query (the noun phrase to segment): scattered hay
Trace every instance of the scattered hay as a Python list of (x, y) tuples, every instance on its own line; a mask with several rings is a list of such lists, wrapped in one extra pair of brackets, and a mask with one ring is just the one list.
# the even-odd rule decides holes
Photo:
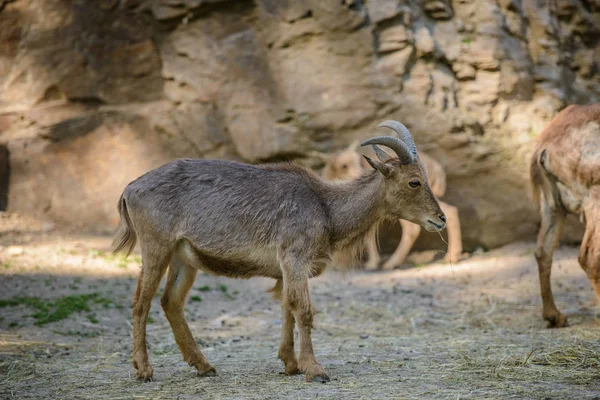
[(558, 343), (552, 342), (545, 344), (539, 344), (529, 351), (519, 350), (510, 352), (513, 354), (498, 358), (499, 349), (495, 349), (482, 356), (475, 356), (466, 352), (460, 353), (461, 360), (453, 370), (466, 373), (472, 378), (473, 374), (488, 378), (534, 383), (541, 381), (551, 381), (559, 383), (567, 383), (585, 385), (596, 383), (600, 375), (600, 343), (596, 341), (584, 341), (577, 339), (570, 342)]

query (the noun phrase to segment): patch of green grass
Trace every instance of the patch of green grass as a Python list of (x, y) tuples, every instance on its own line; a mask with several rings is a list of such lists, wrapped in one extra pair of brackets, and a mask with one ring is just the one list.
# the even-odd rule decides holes
[(4, 269), (10, 269), (12, 267), (10, 263), (5, 263), (2, 265)]
[(98, 304), (103, 306), (103, 308), (108, 308), (115, 303), (110, 299), (101, 297), (98, 298), (95, 298), (94, 301), (95, 304)]
[(141, 256), (137, 255), (130, 255), (130, 260), (135, 263), (140, 265), (142, 264), (142, 260)]
[[(235, 298), (233, 295), (228, 292), (228, 289), (226, 285), (224, 284), (219, 284), (218, 289), (223, 293), (226, 298), (230, 300), (234, 300)], [(233, 293), (234, 295), (237, 294), (237, 291)]]
[(202, 300), (202, 298), (198, 295), (194, 295), (190, 297), (190, 300), (193, 302), (201, 302)]
[(12, 327), (16, 327), (20, 325), (16, 322), (12, 322), (7, 326)]
[(151, 317), (153, 316), (148, 316), (147, 322), (148, 324), (152, 324), (156, 321)]
[(469, 44), (473, 42), (473, 38), (470, 37), (466, 37), (462, 39), (462, 43), (467, 44)]
[(203, 285), (205, 286), (202, 286), (198, 288), (196, 288), (196, 290), (205, 292), (210, 291), (211, 291), (211, 287), (207, 285)]
[(94, 324), (96, 324), (100, 321), (92, 314), (88, 314), (87, 317), (90, 322)]
[(12, 306), (24, 305), (37, 310), (32, 316), (36, 321), (35, 325), (41, 326), (53, 322), (59, 321), (65, 319), (75, 312), (84, 311), (91, 311), (89, 304), (90, 300), (95, 304), (103, 304), (105, 308), (112, 304), (112, 300), (103, 298), (96, 292), (91, 294), (73, 295), (51, 300), (45, 300), (35, 297), (16, 297), (12, 299), (0, 300), (0, 308)]
[(100, 336), (100, 332), (96, 331), (84, 331), (74, 330), (64, 331), (66, 332), (61, 331), (53, 330), (54, 333), (67, 336), (76, 336), (90, 338)]
[(88, 257), (97, 257), (101, 255), (102, 254), (99, 250), (93, 249), (92, 249), (88, 251)]
[(98, 257), (108, 262), (116, 264), (116, 267), (126, 269), (131, 261), (140, 264), (141, 264), (141, 257), (138, 255), (129, 256), (129, 261), (124, 254), (114, 254), (110, 252), (106, 253), (98, 250), (90, 250), (88, 253), (88, 257), (94, 258)]

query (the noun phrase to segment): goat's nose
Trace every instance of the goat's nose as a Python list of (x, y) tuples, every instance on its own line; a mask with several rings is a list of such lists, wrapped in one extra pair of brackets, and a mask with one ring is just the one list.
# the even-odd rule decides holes
[(446, 216), (442, 214), (440, 216), (439, 214), (439, 219), (442, 220), (445, 224), (446, 222)]

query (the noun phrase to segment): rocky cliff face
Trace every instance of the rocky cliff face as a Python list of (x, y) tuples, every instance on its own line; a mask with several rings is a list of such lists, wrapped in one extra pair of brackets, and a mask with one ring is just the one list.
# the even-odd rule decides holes
[(308, 156), (310, 150), (331, 151), (355, 139), (374, 135), (377, 123), (386, 118), (399, 119), (410, 128), (420, 149), (436, 157), (446, 167), (449, 179), (447, 201), (460, 207), (466, 248), (481, 245), (491, 247), (534, 235), (538, 219), (527, 193), (527, 161), (530, 141), (565, 104), (596, 102), (600, 95), (600, 0), (366, 0), (258, 0), (254, 1), (200, 0), (0, 0), (0, 143), (9, 149), (8, 210), (27, 212), (73, 226), (96, 230), (113, 228), (117, 222), (116, 201), (125, 185), (140, 174), (176, 157), (216, 157), (255, 162), (294, 159), (316, 167), (319, 163)]

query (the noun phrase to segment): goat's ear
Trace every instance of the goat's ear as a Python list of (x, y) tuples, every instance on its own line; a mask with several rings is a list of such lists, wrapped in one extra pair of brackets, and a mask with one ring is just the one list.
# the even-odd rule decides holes
[(311, 150), (310, 155), (321, 160), (322, 162), (327, 163), (330, 161), (330, 157), (332, 157), (328, 154), (316, 151), (312, 151)]
[(353, 140), (355, 141), (351, 142), (347, 148), (347, 150), (353, 151), (357, 151), (360, 145), (360, 141), (358, 140)]
[(385, 163), (393, 159), (394, 157), (389, 154), (380, 147), (376, 145), (372, 145), (372, 147), (377, 157), (380, 161)]
[(362, 155), (372, 168), (376, 169), (386, 177), (390, 177), (391, 176), (393, 171), (393, 167), (380, 161), (374, 160), (365, 155)]

